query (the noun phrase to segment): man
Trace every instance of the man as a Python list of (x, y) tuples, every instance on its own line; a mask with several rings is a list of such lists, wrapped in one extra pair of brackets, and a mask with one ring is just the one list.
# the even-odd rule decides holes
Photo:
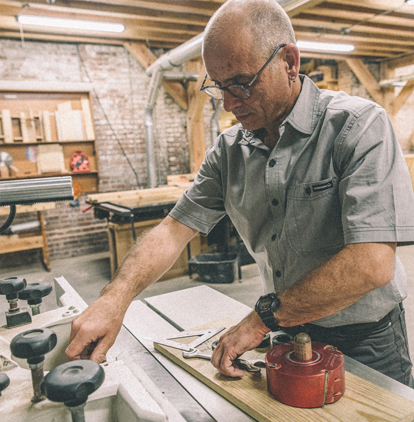
[(313, 339), (333, 344), (346, 354), (408, 385), (413, 385), (402, 302), (405, 297), (405, 273), (395, 253), (396, 245), (414, 243), (414, 226), (412, 186), (400, 147), (386, 113), (376, 103), (329, 91), (320, 91), (307, 77), (299, 76), (300, 59), (291, 23), (281, 7), (273, 0), (228, 0), (216, 13), (207, 26), (203, 42), (203, 57), (208, 75), (202, 88), (208, 95), (223, 99), (224, 109), (232, 112), (241, 123), (223, 133), (207, 154), (193, 186), (185, 193), (169, 216), (134, 248), (120, 269), (114, 281), (105, 287), (100, 297), (72, 323), (72, 341), (67, 350), (69, 358), (88, 357), (99, 362), (113, 343), (120, 328), (126, 310), (133, 298), (168, 270), (185, 246), (199, 232), (207, 234), (227, 212), (256, 261), (267, 295), (259, 300), (256, 310), (222, 336), (213, 354), (212, 363), (223, 374), (235, 377), (244, 375), (232, 362), (236, 357), (259, 344), (267, 332), (278, 327), (294, 327), (304, 324)]

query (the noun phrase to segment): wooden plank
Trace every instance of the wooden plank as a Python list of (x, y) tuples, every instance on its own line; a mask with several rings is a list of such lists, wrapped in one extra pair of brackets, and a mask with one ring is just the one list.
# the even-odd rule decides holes
[(305, 12), (310, 9), (319, 5), (319, 4), (324, 2), (326, 0), (291, 0), (289, 1), (284, 3), (283, 7), (284, 9), (287, 13), (290, 18)]
[(164, 187), (138, 190), (105, 193), (88, 195), (87, 201), (91, 203), (113, 202), (122, 205), (122, 202), (129, 202), (131, 206), (138, 206), (148, 204), (154, 204), (172, 202), (177, 201), (182, 195), (185, 189), (186, 188), (175, 186), (168, 186)]
[(59, 137), (59, 141), (70, 141), (75, 139), (75, 135), (73, 127), (74, 127), (74, 123), (72, 113), (72, 106), (71, 101), (61, 102), (57, 107), (58, 115), (57, 121)]
[(0, 237), (0, 249), (2, 254), (5, 253), (28, 250), (34, 249), (43, 248), (43, 235), (27, 237), (20, 238), (13, 236), (8, 237), (4, 236)]
[[(16, 214), (28, 213), (32, 212), (50, 210), (50, 209), (54, 209), (56, 205), (54, 202), (50, 202), (52, 203), (39, 203), (31, 205), (17, 205), (16, 208)], [(8, 215), (9, 213), (9, 207), (3, 207), (5, 206), (1, 207), (0, 208), (0, 216)]]
[(42, 116), (41, 122), (42, 122), (43, 131), (44, 135), (44, 139), (47, 143), (52, 141), (52, 133), (51, 126), (50, 115), (49, 111), (45, 110), (41, 112), (38, 114)]
[(93, 124), (93, 120), (91, 112), (89, 99), (82, 98), (81, 100), (81, 104), (84, 123), (86, 138), (86, 140), (94, 140), (95, 138), (94, 128)]
[(10, 110), (6, 109), (4, 109), (3, 108), (1, 117), (3, 129), (4, 142), (7, 143), (13, 143), (13, 131), (12, 126), (11, 115)]
[(63, 150), (61, 145), (55, 144), (42, 144), (37, 147), (38, 149), (37, 162), (39, 174), (48, 173), (64, 173), (65, 171)]
[(383, 95), (380, 87), (378, 83), (366, 66), (361, 59), (351, 58), (347, 58), (345, 61), (362, 84), (367, 90), (375, 102), (383, 106)]
[(216, 422), (251, 422), (252, 419), (232, 404), (182, 368), (154, 349), (153, 342), (148, 340), (148, 338), (167, 338), (180, 332), (161, 317), (140, 301), (136, 300), (130, 305), (124, 319), (124, 325), (166, 369), (194, 398), (212, 417)]
[(396, 97), (391, 101), (390, 106), (391, 106), (393, 110), (393, 114), (396, 114), (404, 105), (414, 90), (414, 80), (409, 80)]
[(191, 61), (187, 63), (187, 70), (191, 72), (198, 72), (199, 76), (197, 82), (190, 82), (188, 87), (189, 107), (187, 113), (187, 135), (189, 143), (190, 161), (190, 166), (191, 172), (197, 172), (203, 162), (206, 150), (204, 119), (204, 106), (209, 97), (199, 90), (205, 77), (205, 69), (204, 64), (200, 66), (200, 62), (196, 61)]
[[(201, 359), (184, 359), (181, 350), (161, 345), (156, 343), (155, 348), (176, 363), (195, 376), (255, 419), (261, 422), (296, 421), (325, 421), (347, 421), (352, 422), (365, 420), (386, 421), (412, 421), (414, 417), (414, 402), (389, 392), (384, 389), (353, 374), (346, 372), (346, 390), (344, 395), (338, 402), (326, 405), (322, 408), (307, 409), (297, 408), (285, 405), (272, 398), (267, 391), (266, 376), (264, 369), (261, 375), (247, 373), (241, 378), (231, 378), (221, 375), (208, 361)], [(229, 327), (237, 322), (227, 319), (221, 319), (210, 323), (191, 328), (190, 331), (224, 326)], [(213, 338), (198, 347), (203, 352), (211, 351), (211, 343), (217, 338)], [(247, 358), (263, 358), (263, 353), (251, 351), (244, 355)], [(181, 338), (179, 342), (185, 342)], [(189, 338), (188, 342), (194, 339)]]

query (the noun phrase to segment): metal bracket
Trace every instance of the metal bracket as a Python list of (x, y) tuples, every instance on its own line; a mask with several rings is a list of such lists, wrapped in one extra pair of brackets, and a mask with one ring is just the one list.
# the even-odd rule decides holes
[[(155, 343), (175, 348), (189, 352), (216, 335), (225, 329), (225, 327), (221, 327), (223, 328), (200, 330), (198, 331), (184, 332), (168, 337), (164, 339), (155, 339), (145, 338), (145, 340), (151, 341)], [(184, 344), (173, 340), (178, 339), (185, 338), (194, 337), (197, 336), (198, 338), (188, 344)]]

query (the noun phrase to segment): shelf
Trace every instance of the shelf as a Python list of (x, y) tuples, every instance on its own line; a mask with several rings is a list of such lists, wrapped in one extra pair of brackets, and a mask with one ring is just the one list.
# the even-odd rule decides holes
[[(50, 89), (38, 91), (17, 83), (10, 89), (0, 87), (0, 150), (12, 155), (14, 169), (8, 173), (11, 180), (66, 176), (70, 174), (76, 182), (82, 193), (94, 193), (98, 192), (99, 170), (98, 160), (96, 154), (96, 142), (90, 90), (54, 90)], [(76, 151), (80, 151), (88, 157), (90, 171), (84, 172), (71, 172), (71, 159)]]
[(15, 180), (26, 179), (41, 178), (50, 177), (67, 176), (78, 177), (76, 176), (98, 175), (98, 171), (90, 171), (86, 172), (76, 172), (58, 173), (54, 173), (34, 174), (8, 178), (7, 180)]

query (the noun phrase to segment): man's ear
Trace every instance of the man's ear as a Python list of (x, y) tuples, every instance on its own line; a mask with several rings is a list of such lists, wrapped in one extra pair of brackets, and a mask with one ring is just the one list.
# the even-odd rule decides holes
[(294, 44), (287, 44), (283, 49), (283, 58), (286, 64), (287, 71), (290, 77), (294, 76), (297, 78), (299, 73), (300, 65), (300, 56), (299, 51), (296, 45)]

